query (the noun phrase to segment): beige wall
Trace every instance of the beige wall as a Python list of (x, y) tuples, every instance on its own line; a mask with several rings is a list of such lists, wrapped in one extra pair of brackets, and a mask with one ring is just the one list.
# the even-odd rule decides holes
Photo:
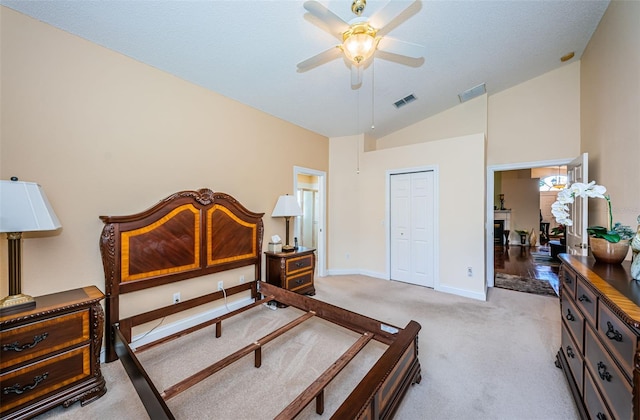
[(540, 222), (539, 217), (540, 197), (539, 187), (537, 178), (531, 178), (531, 170), (517, 170), (501, 172), (501, 190), (505, 195), (505, 208), (511, 209), (511, 222), (510, 243), (520, 244), (520, 237), (516, 230), (525, 230), (529, 232), (533, 229), (537, 230), (535, 235), (539, 235), (539, 226)]
[[(2, 43), (1, 83), (0, 176), (4, 180), (14, 175), (25, 181), (36, 181), (43, 186), (63, 226), (59, 234), (42, 238), (28, 238), (23, 241), (23, 293), (38, 295), (94, 284), (104, 291), (104, 279), (98, 245), (102, 224), (98, 215), (125, 215), (144, 210), (173, 192), (204, 187), (231, 194), (252, 211), (265, 212), (265, 233), (284, 235), (284, 220), (269, 217), (278, 196), (292, 191), (293, 165), (328, 171), (328, 139), (216, 94), (3, 7), (0, 16)], [(6, 244), (3, 238), (0, 258), (2, 262), (0, 295), (7, 295)], [(239, 280), (235, 276), (227, 281), (232, 285)], [(166, 291), (166, 303), (170, 302), (171, 291)], [(190, 293), (182, 290), (183, 300)]]
[[(434, 168), (437, 172), (437, 193), (439, 221), (437, 228), (437, 272), (436, 289), (480, 299), (484, 299), (484, 204), (485, 200), (484, 133), (367, 152), (363, 152), (363, 138), (358, 136), (330, 139), (330, 185), (331, 203), (329, 211), (332, 221), (329, 241), (332, 245), (329, 254), (331, 272), (335, 274), (357, 272), (377, 277), (388, 278), (387, 249), (387, 171), (425, 167)], [(468, 277), (465, 269), (469, 266), (473, 267), (474, 277)], [(354, 154), (356, 147), (362, 152), (358, 155)]]
[(479, 133), (485, 133), (487, 128), (487, 95), (485, 94), (412, 125), (377, 140), (376, 149), (382, 149), (402, 146), (447, 138), (456, 137)]
[(576, 61), (516, 86), (490, 96), (488, 100), (488, 138), (487, 165), (509, 164), (573, 158), (580, 154), (580, 62)]
[[(612, 200), (614, 220), (635, 228), (638, 223), (636, 219), (640, 212), (640, 2), (614, 0), (610, 4), (600, 24), (583, 54), (581, 73), (581, 111), (582, 151), (589, 153), (590, 163), (589, 178), (607, 187)], [(607, 218), (604, 200), (590, 200), (590, 224), (606, 225)]]

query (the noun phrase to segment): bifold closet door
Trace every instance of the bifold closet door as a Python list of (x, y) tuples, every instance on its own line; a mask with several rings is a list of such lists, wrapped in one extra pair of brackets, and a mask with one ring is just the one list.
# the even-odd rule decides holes
[(422, 171), (409, 173), (395, 174), (390, 176), (390, 242), (391, 279), (434, 288), (434, 207), (435, 203), (434, 190), (434, 171)]

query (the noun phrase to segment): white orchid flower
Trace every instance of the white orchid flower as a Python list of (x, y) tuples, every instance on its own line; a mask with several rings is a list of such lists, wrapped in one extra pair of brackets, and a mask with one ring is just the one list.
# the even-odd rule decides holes
[(608, 198), (603, 195), (606, 191), (605, 186), (597, 185), (594, 180), (587, 184), (578, 182), (569, 185), (564, 189), (558, 192), (556, 201), (551, 206), (553, 216), (555, 217), (557, 222), (566, 226), (572, 226), (573, 224), (570, 217), (568, 204), (574, 203), (575, 197), (600, 198)]

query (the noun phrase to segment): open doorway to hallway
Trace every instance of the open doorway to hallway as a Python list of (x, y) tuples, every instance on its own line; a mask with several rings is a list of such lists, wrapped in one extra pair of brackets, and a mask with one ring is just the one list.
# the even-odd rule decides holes
[[(535, 279), (547, 280), (557, 291), (559, 261), (552, 257), (549, 241), (556, 239), (552, 234), (553, 227), (557, 225), (550, 211), (550, 206), (555, 200), (555, 194), (563, 187), (562, 182), (566, 182), (564, 168), (571, 160), (563, 160), (534, 162), (488, 167), (487, 176), (487, 287), (494, 286), (496, 273)], [(532, 247), (531, 230), (535, 232), (535, 243)], [(496, 219), (502, 219), (501, 226), (496, 223)]]
[(294, 169), (294, 190), (299, 203), (303, 211), (302, 216), (296, 218), (294, 226), (294, 234), (298, 241), (298, 245), (308, 248), (315, 249), (316, 261), (316, 274), (321, 277), (326, 275), (326, 259), (325, 255), (326, 251), (325, 221), (326, 207), (326, 172), (295, 166)]

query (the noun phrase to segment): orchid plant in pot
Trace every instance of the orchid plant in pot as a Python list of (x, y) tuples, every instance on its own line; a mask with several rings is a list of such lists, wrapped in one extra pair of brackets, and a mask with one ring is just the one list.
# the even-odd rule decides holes
[(635, 232), (628, 226), (623, 225), (619, 222), (613, 223), (612, 209), (610, 196), (606, 195), (606, 188), (593, 182), (587, 184), (577, 182), (569, 185), (558, 193), (556, 201), (551, 205), (552, 213), (559, 224), (572, 227), (573, 223), (570, 217), (568, 204), (573, 204), (575, 197), (590, 198), (601, 198), (606, 200), (608, 211), (608, 226), (591, 226), (586, 229), (589, 234), (591, 251), (597, 261), (609, 263), (621, 263), (628, 253), (629, 243)]

